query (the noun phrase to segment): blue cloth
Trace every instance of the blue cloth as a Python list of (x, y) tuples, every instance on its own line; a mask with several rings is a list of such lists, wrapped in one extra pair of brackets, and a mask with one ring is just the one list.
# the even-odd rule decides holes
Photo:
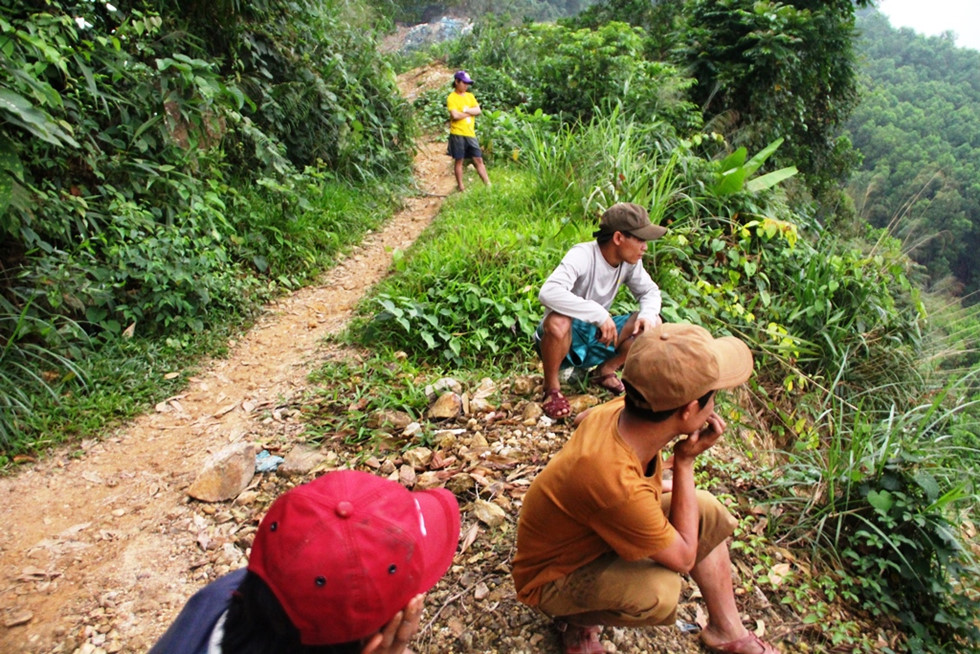
[(149, 654), (207, 654), (208, 645), (211, 634), (220, 616), (228, 609), (232, 594), (240, 585), (244, 579), (247, 571), (243, 568), (222, 577), (201, 589), (191, 597), (174, 622), (151, 650)]
[[(616, 352), (615, 348), (600, 342), (597, 337), (601, 334), (599, 328), (587, 322), (576, 319), (572, 319), (572, 339), (569, 351), (561, 364), (561, 368), (573, 367), (585, 369), (590, 369), (603, 363), (614, 356)], [(611, 316), (616, 325), (617, 333), (621, 332), (631, 315)], [(535, 343), (539, 348), (543, 332), (543, 327), (540, 323), (535, 333)]]

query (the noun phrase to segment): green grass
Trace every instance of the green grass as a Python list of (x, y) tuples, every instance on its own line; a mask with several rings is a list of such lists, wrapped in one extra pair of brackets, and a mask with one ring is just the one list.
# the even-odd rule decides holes
[[(3, 424), (10, 427), (0, 453), (0, 467), (11, 464), (18, 455), (33, 456), (48, 448), (83, 438), (101, 437), (122, 421), (140, 414), (162, 399), (178, 393), (195, 371), (197, 363), (205, 357), (224, 355), (229, 337), (250, 326), (250, 322), (228, 316), (227, 321), (211, 330), (180, 338), (158, 339), (122, 339), (85, 351), (79, 351), (80, 360), (71, 364), (79, 373), (46, 383), (46, 388), (36, 381), (26, 387), (26, 401), (18, 411), (4, 411)], [(0, 383), (5, 384), (13, 380), (4, 377)], [(169, 379), (167, 373), (180, 373)]]

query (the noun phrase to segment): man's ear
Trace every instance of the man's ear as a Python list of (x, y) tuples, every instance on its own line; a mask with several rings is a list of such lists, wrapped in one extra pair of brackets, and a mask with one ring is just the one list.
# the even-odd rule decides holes
[(679, 416), (684, 423), (699, 412), (701, 408), (697, 400), (693, 400), (679, 409), (678, 410)]

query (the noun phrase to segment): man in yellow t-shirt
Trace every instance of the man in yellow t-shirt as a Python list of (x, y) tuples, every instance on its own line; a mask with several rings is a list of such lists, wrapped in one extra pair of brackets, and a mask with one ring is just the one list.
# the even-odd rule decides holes
[[(666, 323), (641, 332), (628, 352), (622, 377), (626, 395), (583, 413), (579, 427), (562, 449), (535, 478), (524, 497), (519, 518), (512, 572), (518, 599), (555, 619), (567, 654), (602, 654), (601, 625), (638, 626), (672, 624), (682, 585), (681, 575), (689, 573), (699, 587), (710, 617), (700, 636), (708, 651), (744, 654), (779, 654), (742, 624), (735, 600), (727, 539), (733, 532), (737, 521), (715, 497), (694, 487), (694, 460), (717, 442), (727, 425), (714, 411), (714, 392), (743, 384), (753, 372), (753, 357), (745, 343), (734, 337), (715, 338), (700, 326)], [(678, 437), (687, 435), (672, 447), (672, 479), (663, 480), (663, 450)]]
[(454, 74), (454, 89), (447, 98), (447, 106), (450, 116), (450, 131), (448, 153), (454, 160), (454, 170), (458, 191), (464, 191), (463, 168), (465, 159), (471, 159), (482, 181), (489, 186), (490, 184), (482, 156), (482, 152), (475, 134), (475, 117), (481, 114), (481, 109), (473, 94), (468, 89), (474, 82), (465, 71), (461, 70)]

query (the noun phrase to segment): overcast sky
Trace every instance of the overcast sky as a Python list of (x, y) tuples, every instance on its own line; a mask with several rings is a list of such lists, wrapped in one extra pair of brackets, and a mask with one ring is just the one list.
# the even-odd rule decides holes
[(947, 31), (952, 31), (956, 36), (956, 44), (961, 47), (967, 47), (980, 51), (980, 0), (879, 0), (878, 9), (888, 17), (891, 25), (896, 28), (908, 27), (920, 33), (930, 36), (935, 36)]

